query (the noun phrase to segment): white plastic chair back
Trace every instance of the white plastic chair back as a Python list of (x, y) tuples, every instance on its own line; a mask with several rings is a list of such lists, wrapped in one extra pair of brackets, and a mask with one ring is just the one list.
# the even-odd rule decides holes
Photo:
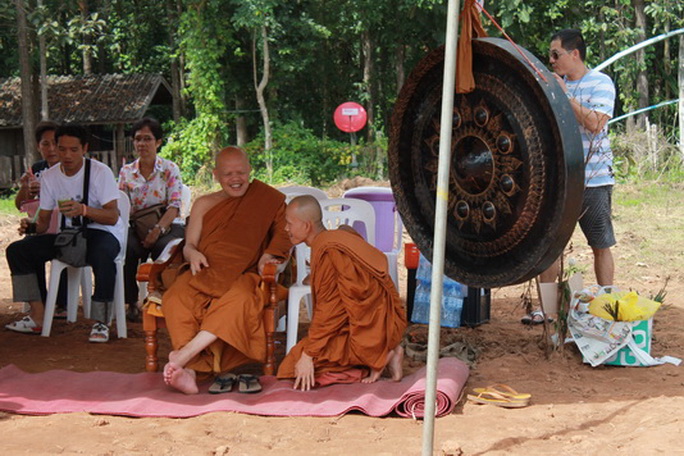
[(363, 200), (352, 198), (337, 198), (320, 201), (323, 217), (323, 222), (327, 229), (331, 230), (337, 228), (342, 225), (356, 226), (360, 223), (364, 225), (365, 233), (360, 233), (371, 245), (375, 246), (375, 212), (373, 206), (368, 202)]
[(192, 194), (190, 189), (187, 185), (183, 184), (182, 186), (181, 199), (181, 206), (178, 217), (174, 221), (173, 223), (185, 225), (187, 217), (190, 215), (191, 203)]
[(320, 201), (323, 200), (327, 200), (328, 198), (327, 194), (322, 190), (317, 188), (305, 186), (289, 186), (277, 189), (282, 193), (286, 195), (286, 203), (288, 203), (293, 199), (298, 196), (305, 195), (309, 195), (313, 196)]

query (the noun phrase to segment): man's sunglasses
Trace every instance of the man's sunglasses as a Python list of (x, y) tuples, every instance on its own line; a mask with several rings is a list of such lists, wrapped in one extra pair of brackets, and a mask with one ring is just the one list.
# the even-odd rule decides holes
[(549, 59), (558, 60), (561, 56), (569, 54), (571, 52), (566, 51), (560, 52), (556, 50), (554, 50), (549, 53)]

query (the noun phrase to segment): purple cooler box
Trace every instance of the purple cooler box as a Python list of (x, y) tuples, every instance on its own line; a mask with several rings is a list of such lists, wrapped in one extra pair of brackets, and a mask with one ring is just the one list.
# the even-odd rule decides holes
[[(401, 220), (398, 216), (393, 195), (391, 188), (385, 187), (358, 187), (349, 190), (343, 194), (343, 198), (354, 198), (364, 200), (368, 202), (373, 206), (376, 216), (376, 247), (383, 252), (392, 252), (401, 248), (401, 234), (403, 226)], [(365, 228), (361, 223), (360, 227), (354, 226), (360, 234), (365, 235)]]

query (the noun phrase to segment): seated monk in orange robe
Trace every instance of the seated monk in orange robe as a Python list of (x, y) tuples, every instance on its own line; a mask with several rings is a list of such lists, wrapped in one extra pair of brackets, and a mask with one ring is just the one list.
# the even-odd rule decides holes
[(213, 177), (221, 184), (221, 190), (198, 198), (192, 208), (183, 253), (190, 268), (179, 275), (163, 296), (163, 309), (173, 348), (163, 372), (165, 383), (187, 394), (198, 393), (197, 377), (227, 372), (242, 364), (266, 360), (265, 330), (262, 320), (264, 302), (258, 288), (263, 267), (266, 263), (278, 263), (288, 256), (292, 246), (285, 231), (285, 196), (277, 190), (257, 180), (249, 181), (251, 167), (244, 151), (236, 147), (227, 147), (217, 155)]
[(406, 327), (405, 311), (397, 291), (389, 274), (385, 255), (367, 242), (351, 228), (329, 231), (323, 226), (320, 204), (310, 194), (294, 198), (286, 210), (286, 228), (293, 244), (304, 242), (311, 247), (311, 281), (313, 304), (313, 315), (308, 334), (290, 351), (281, 364), (277, 374), (278, 378), (294, 378), (294, 389), (308, 390), (317, 385), (358, 381), (369, 383), (378, 380), (386, 367), (393, 381), (399, 381), (402, 377), (403, 348), (399, 345)]

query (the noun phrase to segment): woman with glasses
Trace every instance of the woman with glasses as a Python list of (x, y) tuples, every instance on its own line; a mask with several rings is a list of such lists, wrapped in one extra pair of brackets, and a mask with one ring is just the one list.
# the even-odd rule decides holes
[(119, 176), (119, 188), (128, 194), (131, 202), (131, 220), (134, 220), (137, 212), (160, 204), (163, 214), (156, 224), (143, 236), (139, 236), (132, 223), (128, 235), (126, 259), (124, 270), (125, 300), (128, 305), (127, 318), (131, 321), (140, 321), (140, 313), (136, 275), (138, 264), (151, 256), (154, 261), (160, 254), (166, 245), (174, 239), (184, 238), (184, 226), (173, 223), (180, 213), (181, 203), (182, 183), (178, 165), (157, 155), (158, 150), (162, 143), (163, 133), (159, 122), (155, 119), (146, 117), (134, 124), (131, 131), (135, 151), (139, 158), (122, 167)]

